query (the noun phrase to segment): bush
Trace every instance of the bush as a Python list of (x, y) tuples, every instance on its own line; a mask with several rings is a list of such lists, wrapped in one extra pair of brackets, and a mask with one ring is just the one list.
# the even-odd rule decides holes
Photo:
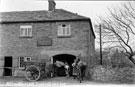
[(134, 68), (126, 67), (123, 68), (115, 69), (116, 75), (116, 81), (118, 81), (122, 83), (133, 83), (135, 81), (134, 77), (135, 79), (135, 72)]
[(98, 67), (93, 68), (93, 70), (91, 70), (92, 78), (93, 80), (97, 80), (98, 81), (99, 80), (104, 81), (104, 77), (105, 73), (104, 75), (105, 68), (101, 66), (96, 66)]
[(128, 83), (133, 83), (135, 81), (134, 77), (135, 79), (135, 69), (130, 67), (119, 68), (105, 67), (101, 66), (97, 66), (92, 69), (89, 69), (90, 76), (92, 80), (106, 82), (113, 82)]
[(115, 71), (109, 67), (97, 66), (95, 67), (92, 69), (91, 69), (90, 73), (91, 71), (91, 76), (93, 80), (99, 81), (103, 81), (107, 82), (108, 81), (112, 81), (114, 79)]

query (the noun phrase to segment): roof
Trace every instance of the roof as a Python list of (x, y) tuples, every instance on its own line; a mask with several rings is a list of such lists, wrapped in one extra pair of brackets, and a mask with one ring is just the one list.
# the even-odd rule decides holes
[(93, 32), (95, 38), (95, 34), (94, 34), (93, 29), (91, 25), (91, 23), (90, 18), (78, 15), (78, 14), (67, 11), (63, 9), (56, 9), (53, 11), (40, 10), (38, 11), (21, 11), (5, 12), (1, 12), (0, 15), (0, 23), (20, 23), (35, 22), (41, 22), (50, 21), (48, 22), (53, 21), (64, 21), (79, 20), (88, 20), (92, 29), (92, 33)]
[(45, 21), (49, 20), (47, 21), (51, 20), (49, 21), (54, 20), (62, 20), (77, 19), (88, 19), (88, 17), (84, 17), (68, 11), (61, 9), (56, 9), (53, 11), (47, 11), (43, 10), (37, 11), (22, 11), (8, 12), (2, 12), (0, 15), (1, 19), (0, 22), (19, 22), (23, 21), (21, 22), (26, 21), (36, 21), (47, 20)]

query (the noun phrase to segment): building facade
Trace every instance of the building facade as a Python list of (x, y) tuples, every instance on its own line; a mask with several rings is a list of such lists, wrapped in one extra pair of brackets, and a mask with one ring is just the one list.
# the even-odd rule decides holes
[(76, 57), (81, 56), (81, 59), (87, 62), (88, 66), (90, 66), (96, 64), (95, 60), (95, 35), (93, 31), (92, 24), (90, 19), (62, 9), (55, 9), (55, 2), (52, 0), (50, 1), (49, 2), (49, 10), (47, 11), (27, 11), (9, 12), (5, 12), (1, 13), (0, 30), (0, 63), (1, 71), (0, 69), (1, 76), (15, 76), (13, 75), (19, 76), (20, 74), (19, 73), (15, 74), (15, 72), (21, 72), (24, 67), (22, 64), (23, 61), (36, 61), (45, 60), (49, 61), (54, 62), (57, 60), (62, 61), (67, 61), (71, 64)]

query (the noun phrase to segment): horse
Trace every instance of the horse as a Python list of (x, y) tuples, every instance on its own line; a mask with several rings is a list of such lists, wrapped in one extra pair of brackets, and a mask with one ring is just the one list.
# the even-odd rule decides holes
[[(86, 62), (83, 61), (78, 58), (79, 59), (76, 59), (72, 65), (73, 66), (75, 66), (73, 68), (77, 67), (76, 68), (76, 69), (81, 71), (81, 75), (82, 81), (85, 75), (85, 71), (87, 66)], [(77, 70), (77, 72), (78, 72), (78, 71)], [(75, 77), (74, 76), (74, 78), (75, 78)]]

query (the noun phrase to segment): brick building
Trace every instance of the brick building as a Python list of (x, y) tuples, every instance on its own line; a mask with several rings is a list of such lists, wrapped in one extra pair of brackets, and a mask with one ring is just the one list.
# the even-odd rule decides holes
[[(73, 60), (81, 54), (81, 58), (88, 63), (89, 66), (95, 64), (95, 56), (94, 58), (95, 52), (95, 35), (93, 31), (92, 24), (90, 18), (82, 16), (62, 9), (55, 9), (55, 1), (51, 0), (49, 2), (49, 10), (47, 11), (41, 10), (43, 11), (27, 11), (7, 12), (2, 12), (0, 15), (1, 15), (0, 26), (0, 41), (1, 39), (0, 46), (0, 72), (1, 76), (14, 76), (14, 72), (21, 72), (24, 67), (23, 68), (22, 62), (25, 61), (39, 60), (41, 59), (50, 60), (54, 63), (56, 60), (63, 61), (68, 61), (69, 64), (73, 63)], [(10, 67), (8, 68), (5, 67)], [(21, 74), (16, 74), (19, 75)]]

